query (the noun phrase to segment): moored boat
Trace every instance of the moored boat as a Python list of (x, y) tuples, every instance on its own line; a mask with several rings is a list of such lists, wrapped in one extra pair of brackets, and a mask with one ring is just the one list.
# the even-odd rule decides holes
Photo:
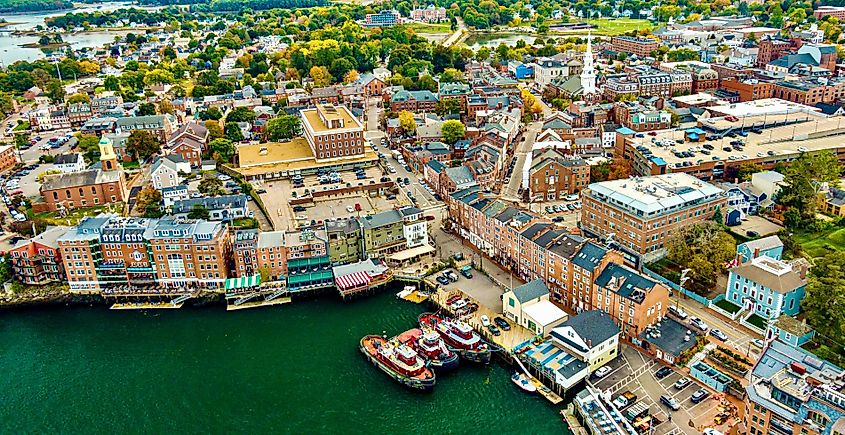
[(418, 354), (429, 362), (429, 366), (438, 371), (446, 371), (454, 369), (458, 366), (459, 361), (458, 354), (450, 350), (438, 333), (432, 329), (428, 328), (425, 329), (415, 328), (404, 332), (396, 337), (399, 341), (412, 347)]
[(422, 313), (418, 319), (421, 327), (432, 329), (437, 332), (449, 348), (454, 350), (463, 358), (469, 361), (484, 364), (489, 364), (491, 357), (491, 350), (488, 344), (484, 342), (480, 336), (467, 324), (461, 321), (438, 316), (433, 313)]
[(367, 335), (360, 340), (360, 350), (371, 362), (395, 380), (410, 388), (426, 391), (432, 390), (436, 381), (434, 372), (426, 366), (425, 361), (409, 346), (394, 340), (390, 340), (377, 335)]
[(533, 393), (537, 391), (537, 388), (525, 374), (516, 372), (512, 375), (511, 380), (521, 389), (526, 392)]

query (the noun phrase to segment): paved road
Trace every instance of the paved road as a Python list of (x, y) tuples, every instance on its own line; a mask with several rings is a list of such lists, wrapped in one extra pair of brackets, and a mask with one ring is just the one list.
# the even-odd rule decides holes
[(466, 26), (463, 19), (459, 17), (456, 17), (457, 27), (455, 31), (445, 40), (444, 40), (442, 46), (449, 47), (461, 41), (466, 30)]
[[(715, 328), (726, 334), (729, 338), (727, 343), (733, 347), (742, 354), (754, 353), (758, 350), (753, 346), (750, 346), (750, 342), (755, 339), (761, 339), (762, 336), (752, 333), (745, 328), (724, 319), (711, 310), (696, 302), (690, 299), (686, 299), (682, 298), (678, 303), (690, 316), (694, 316), (700, 318), (711, 328)], [(677, 301), (674, 299), (670, 302), (674, 305)], [(719, 343), (714, 338), (714, 342)], [(673, 296), (677, 297), (677, 293)]]
[(529, 124), (523, 136), (524, 140), (516, 144), (515, 155), (516, 162), (513, 171), (510, 175), (510, 181), (503, 187), (502, 196), (505, 200), (520, 201), (521, 199), (518, 192), (522, 182), (523, 168), (526, 162), (526, 159), (532, 148), (539, 132), (542, 127), (543, 121), (536, 121)]

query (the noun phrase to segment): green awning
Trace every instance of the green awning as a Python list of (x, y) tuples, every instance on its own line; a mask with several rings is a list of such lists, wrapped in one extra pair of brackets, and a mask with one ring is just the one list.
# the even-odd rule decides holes
[(329, 281), (333, 279), (332, 271), (322, 271), (318, 272), (301, 274), (291, 275), (288, 276), (288, 285), (291, 286), (302, 283), (316, 283), (325, 281)]
[(235, 278), (230, 278), (226, 280), (225, 287), (226, 291), (244, 288), (256, 287), (260, 285), (261, 279), (259, 274), (255, 274), (257, 275)]

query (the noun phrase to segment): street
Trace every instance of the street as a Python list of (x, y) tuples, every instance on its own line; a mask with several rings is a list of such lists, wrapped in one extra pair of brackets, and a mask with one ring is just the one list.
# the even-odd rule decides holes
[[(728, 322), (716, 313), (700, 304), (690, 299), (686, 299), (682, 296), (680, 301), (677, 301), (677, 293), (670, 302), (674, 305), (676, 302), (692, 317), (697, 317), (701, 319), (712, 329), (718, 329), (729, 337), (727, 344), (733, 347), (740, 353), (746, 355), (752, 354), (758, 350), (756, 347), (751, 345), (751, 341), (757, 339), (762, 339), (762, 337), (741, 326), (736, 323)], [(715, 338), (711, 341), (719, 342)]]
[(513, 170), (510, 175), (510, 180), (504, 187), (502, 193), (503, 199), (520, 202), (521, 200), (519, 192), (523, 179), (523, 168), (526, 162), (528, 154), (530, 153), (544, 121), (540, 120), (529, 124), (523, 136), (524, 140), (516, 144), (515, 149), (514, 156), (516, 163)]

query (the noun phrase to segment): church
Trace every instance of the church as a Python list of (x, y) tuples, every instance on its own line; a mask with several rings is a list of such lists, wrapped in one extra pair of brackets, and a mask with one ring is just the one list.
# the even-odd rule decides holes
[(593, 104), (601, 100), (601, 95), (597, 87), (597, 75), (594, 63), (594, 55), (592, 51), (591, 36), (588, 34), (586, 50), (584, 54), (583, 65), (583, 69), (579, 75), (571, 75), (557, 83), (555, 85), (559, 92), (561, 97), (567, 98), (573, 100), (583, 100)]
[[(40, 189), (41, 201), (33, 203), (33, 212), (65, 212), (71, 210), (110, 204), (118, 205), (128, 199), (128, 193), (122, 167), (115, 153), (111, 139), (103, 136), (98, 144), (100, 151), (99, 167), (76, 172), (46, 176)], [(122, 210), (113, 210), (119, 212)]]

